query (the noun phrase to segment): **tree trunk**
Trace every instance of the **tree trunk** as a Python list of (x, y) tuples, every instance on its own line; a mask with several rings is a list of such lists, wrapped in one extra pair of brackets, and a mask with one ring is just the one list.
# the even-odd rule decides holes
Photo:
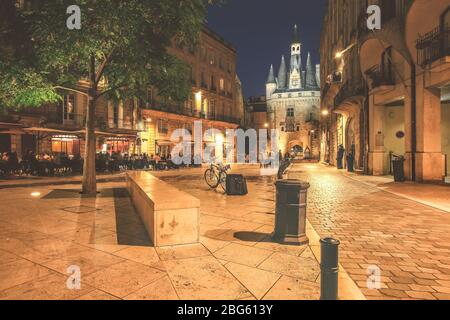
[(96, 195), (97, 191), (96, 180), (96, 167), (95, 163), (96, 151), (95, 119), (95, 118), (97, 88), (95, 76), (95, 57), (92, 55), (90, 63), (90, 75), (91, 83), (89, 91), (89, 99), (87, 108), (86, 129), (86, 140), (82, 186), (82, 193), (88, 195)]

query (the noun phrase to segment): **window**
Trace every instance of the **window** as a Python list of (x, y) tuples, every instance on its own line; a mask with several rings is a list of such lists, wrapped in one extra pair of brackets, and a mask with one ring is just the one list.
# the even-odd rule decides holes
[(209, 60), (209, 64), (213, 66), (215, 65), (216, 61), (215, 55), (214, 52), (211, 52)]
[(214, 75), (211, 75), (211, 90), (213, 90), (213, 91), (217, 90), (216, 84), (216, 80)]
[(191, 67), (191, 72), (190, 76), (191, 80), (191, 85), (192, 83), (195, 87), (196, 85), (196, 71), (194, 67)]
[(287, 111), (287, 117), (294, 117), (294, 108), (288, 108)]
[(169, 129), (168, 128), (168, 121), (163, 119), (159, 119), (158, 122), (158, 133), (163, 135), (168, 134)]
[(211, 118), (214, 118), (216, 113), (216, 102), (213, 98), (210, 102), (210, 107), (209, 114)]
[(230, 94), (231, 94), (231, 82), (229, 82), (231, 81), (227, 82), (227, 93)]
[(222, 91), (223, 93), (225, 85), (224, 84), (224, 80), (222, 77), (220, 80), (220, 91)]
[(192, 131), (192, 124), (190, 123), (184, 123), (183, 125), (183, 129), (187, 130), (192, 136), (193, 129)]
[(206, 77), (205, 78), (205, 74), (202, 70), (201, 75), (201, 85), (203, 88), (207, 88)]
[(441, 31), (447, 31), (450, 26), (450, 7), (448, 7), (444, 12), (441, 17)]
[(192, 95), (189, 100), (190, 108), (190, 112), (194, 112), (195, 110), (195, 99), (196, 101), (195, 95)]
[(382, 76), (388, 77), (386, 78), (388, 79), (392, 79), (392, 47), (393, 46), (389, 47), (383, 52), (381, 59), (381, 71), (380, 69)]
[(75, 119), (75, 96), (73, 95), (65, 95), (63, 98), (63, 119), (67, 121), (68, 120), (70, 121)]
[(295, 128), (294, 124), (286, 124), (286, 132), (294, 132), (294, 128)]
[(202, 61), (206, 61), (207, 59), (207, 52), (206, 48), (202, 46), (201, 49), (201, 57)]

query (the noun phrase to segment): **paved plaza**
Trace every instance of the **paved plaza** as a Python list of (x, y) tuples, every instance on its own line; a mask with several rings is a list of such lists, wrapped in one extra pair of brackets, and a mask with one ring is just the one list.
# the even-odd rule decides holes
[[(320, 275), (316, 240), (312, 235), (337, 237), (341, 242), (340, 255), (341, 265), (353, 281), (344, 282), (342, 290), (352, 294), (342, 294), (340, 298), (358, 297), (359, 292), (369, 299), (450, 299), (450, 213), (414, 198), (406, 185), (403, 191), (387, 180), (347, 175), (332, 168), (319, 165), (304, 164), (293, 166), (289, 176), (309, 181), (311, 185), (308, 195), (308, 210), (310, 246), (295, 247), (272, 243), (269, 236), (274, 227), (274, 176), (260, 176), (258, 167), (239, 167), (235, 171), (244, 173), (248, 178), (249, 194), (243, 197), (232, 197), (210, 190), (204, 182), (201, 169), (173, 171), (154, 173), (157, 177), (200, 199), (201, 235), (200, 244), (174, 247), (154, 248), (149, 240), (143, 225), (135, 212), (123, 182), (115, 180), (98, 184), (101, 193), (95, 198), (81, 197), (75, 184), (24, 186), (0, 189), (0, 299), (282, 299), (318, 299)], [(381, 289), (367, 289), (367, 269), (370, 265), (381, 268)], [(71, 265), (79, 267), (81, 272), (81, 290), (68, 289), (67, 282)], [(445, 195), (446, 187), (433, 187), (441, 190)]]

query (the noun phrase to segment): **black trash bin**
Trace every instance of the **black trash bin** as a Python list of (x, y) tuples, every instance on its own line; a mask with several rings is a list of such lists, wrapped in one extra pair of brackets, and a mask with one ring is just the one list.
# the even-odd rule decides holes
[(404, 157), (397, 157), (392, 160), (394, 177), (394, 181), (397, 182), (405, 182), (404, 167), (404, 161), (405, 161)]

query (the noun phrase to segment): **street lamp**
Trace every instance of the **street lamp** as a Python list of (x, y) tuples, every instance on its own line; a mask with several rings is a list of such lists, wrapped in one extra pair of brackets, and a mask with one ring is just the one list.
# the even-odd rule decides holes
[(325, 116), (329, 115), (329, 113), (328, 109), (323, 109), (325, 110), (321, 110), (323, 111), (321, 112), (323, 116)]
[(352, 44), (348, 46), (348, 47), (341, 51), (339, 51), (335, 54), (335, 58), (338, 59), (344, 58), (343, 57), (343, 55), (352, 48), (356, 45), (356, 43), (352, 43)]
[(268, 122), (267, 124), (266, 122), (264, 125), (265, 128), (268, 128), (269, 126)]

